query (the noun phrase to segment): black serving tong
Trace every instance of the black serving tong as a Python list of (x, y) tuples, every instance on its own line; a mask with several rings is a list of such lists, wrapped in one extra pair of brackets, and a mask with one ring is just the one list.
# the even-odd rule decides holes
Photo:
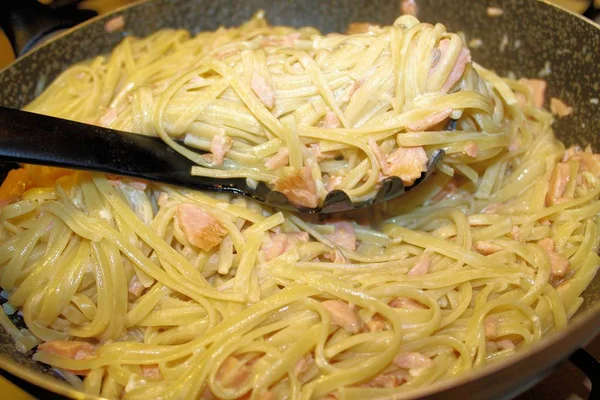
[(405, 187), (399, 177), (389, 177), (382, 181), (378, 192), (371, 199), (354, 203), (343, 190), (330, 191), (318, 208), (309, 208), (292, 204), (283, 193), (271, 189), (261, 181), (255, 188), (249, 185), (245, 178), (213, 178), (191, 175), (191, 168), (196, 164), (175, 151), (158, 138), (129, 133), (4, 107), (0, 107), (0, 158), (4, 161), (55, 166), (76, 169), (98, 171), (183, 186), (192, 189), (219, 192), (227, 192), (246, 196), (279, 209), (321, 214), (343, 212), (366, 207), (396, 198), (417, 185), (429, 176), (444, 153), (442, 149), (435, 151), (428, 161), (427, 169), (410, 187)]

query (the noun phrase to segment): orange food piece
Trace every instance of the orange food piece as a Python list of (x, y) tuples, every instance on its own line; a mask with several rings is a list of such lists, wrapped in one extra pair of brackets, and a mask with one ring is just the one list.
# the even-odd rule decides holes
[(32, 181), (27, 170), (20, 168), (19, 169), (11, 170), (0, 187), (0, 205), (7, 204), (21, 197), (26, 190), (32, 185)]
[(545, 92), (547, 85), (546, 81), (537, 79), (528, 79), (520, 78), (519, 82), (527, 87), (532, 95), (533, 105), (537, 108), (542, 108), (544, 104)]
[(93, 345), (87, 342), (72, 340), (53, 340), (42, 343), (38, 347), (38, 351), (44, 351), (63, 357), (78, 360), (83, 360), (95, 357), (96, 347)]
[(343, 221), (338, 222), (331, 223), (335, 228), (334, 234), (326, 235), (326, 237), (339, 246), (352, 251), (356, 250), (356, 244), (357, 240), (354, 228), (349, 222)]
[(64, 176), (68, 176), (73, 174), (75, 172), (73, 170), (56, 167), (45, 166), (27, 164), (23, 167), (28, 172), (32, 182), (32, 187), (52, 187), (58, 179)]
[(573, 112), (573, 108), (567, 105), (566, 103), (559, 99), (552, 97), (551, 100), (550, 106), (552, 113), (557, 115), (560, 118), (566, 117), (572, 114)]
[(347, 331), (354, 334), (358, 333), (361, 329), (362, 325), (362, 321), (352, 306), (345, 302), (340, 300), (326, 300), (321, 303), (330, 314), (331, 316), (331, 320), (334, 324), (338, 325)]
[(264, 253), (267, 262), (292, 249), (301, 243), (309, 242), (309, 235), (305, 232), (294, 232), (292, 233), (285, 233), (277, 234), (271, 233), (269, 239), (262, 244), (261, 249)]
[(375, 27), (377, 25), (373, 25), (367, 22), (352, 22), (348, 24), (347, 33), (347, 34), (352, 35), (368, 33), (371, 26)]
[(415, 132), (419, 132), (424, 131), (437, 125), (444, 121), (452, 115), (453, 109), (451, 108), (447, 108), (429, 115), (420, 120), (413, 122), (409, 123), (407, 126), (408, 131)]
[(568, 271), (570, 264), (569, 260), (565, 257), (561, 255), (556, 251), (555, 244), (554, 240), (550, 238), (545, 238), (538, 242), (538, 245), (547, 253), (550, 260), (551, 264), (552, 275), (559, 278), (563, 278)]
[(305, 166), (304, 168), (297, 170), (291, 169), (282, 177), (277, 179), (274, 183), (275, 189), (283, 193), (293, 203), (297, 205), (312, 208), (316, 207), (318, 202), (316, 183), (309, 168)]
[[(97, 357), (96, 356), (96, 346), (86, 342), (74, 340), (54, 340), (43, 343), (38, 346), (38, 351), (45, 352), (59, 356), (76, 360), (85, 360)], [(78, 375), (86, 375), (90, 371), (86, 369), (84, 370), (66, 370)]]
[(410, 298), (402, 297), (401, 297), (394, 300), (389, 303), (389, 306), (395, 308), (399, 308), (407, 310), (414, 310), (427, 309), (427, 307), (416, 301)]
[(200, 206), (188, 203), (183, 203), (177, 206), (177, 213), (179, 226), (185, 234), (189, 242), (193, 245), (203, 250), (207, 251), (220, 244), (222, 239), (228, 232), (212, 214), (208, 213)]
[(418, 276), (427, 274), (429, 270), (430, 265), (430, 261), (428, 253), (422, 253), (419, 257), (412, 268), (408, 271), (407, 275), (412, 276)]
[(478, 241), (474, 244), (473, 249), (483, 255), (490, 255), (500, 251), (504, 249), (503, 248), (495, 244), (485, 241)]
[(383, 331), (389, 329), (390, 324), (378, 314), (376, 314), (365, 324), (369, 331), (372, 332), (378, 332)]
[(10, 171), (0, 187), (0, 205), (7, 204), (15, 201), (21, 197), (28, 189), (35, 187), (50, 187), (54, 186), (56, 182), (67, 176), (71, 176), (76, 171), (56, 167), (42, 166), (26, 164), (23, 168), (16, 169)]
[(273, 89), (263, 77), (254, 70), (251, 80), (251, 87), (253, 91), (264, 105), (269, 108), (273, 108), (275, 101), (275, 92)]
[(406, 372), (398, 369), (398, 370), (388, 373), (378, 375), (365, 384), (364, 386), (368, 387), (379, 388), (386, 388), (391, 389), (400, 386), (405, 380), (404, 374), (405, 376)]
[(412, 185), (416, 179), (420, 177), (422, 172), (427, 171), (427, 156), (423, 148), (424, 147), (400, 147), (390, 154), (388, 156), (387, 161), (389, 164), (390, 175), (394, 175), (400, 177), (405, 185)]

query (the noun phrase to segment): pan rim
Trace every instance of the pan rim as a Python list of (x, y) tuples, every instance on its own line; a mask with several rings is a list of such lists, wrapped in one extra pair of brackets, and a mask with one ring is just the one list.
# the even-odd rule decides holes
[(0, 354), (0, 368), (17, 377), (41, 388), (60, 395), (75, 399), (102, 399), (101, 397), (89, 395), (84, 392), (77, 389), (67, 382), (52, 378), (37, 371), (30, 369), (25, 366), (16, 363), (3, 354)]

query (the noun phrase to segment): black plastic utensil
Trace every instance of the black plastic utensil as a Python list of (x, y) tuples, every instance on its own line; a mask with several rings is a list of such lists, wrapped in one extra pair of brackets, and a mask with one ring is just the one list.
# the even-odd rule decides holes
[(98, 171), (183, 186), (191, 189), (221, 192), (228, 192), (246, 196), (279, 209), (294, 210), (303, 212), (325, 214), (348, 211), (387, 201), (399, 196), (420, 183), (428, 177), (444, 154), (443, 150), (436, 150), (428, 161), (427, 169), (410, 187), (405, 187), (399, 177), (389, 177), (382, 181), (380, 188), (373, 198), (360, 202), (353, 202), (343, 190), (334, 190), (328, 193), (320, 207), (308, 208), (292, 204), (283, 193), (270, 189), (266, 184), (261, 182), (253, 189), (244, 178), (221, 179), (190, 175), (191, 167), (196, 164), (174, 151), (159, 138), (144, 136), (47, 116), (4, 107), (0, 107), (0, 160), (16, 162), (56, 166), (75, 169)]

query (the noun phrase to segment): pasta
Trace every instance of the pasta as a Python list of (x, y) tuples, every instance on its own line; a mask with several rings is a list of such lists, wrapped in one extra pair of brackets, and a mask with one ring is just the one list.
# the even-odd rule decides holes
[[(201, 192), (103, 174), (29, 166), (11, 173), (0, 190), (0, 284), (4, 301), (0, 322), (23, 353), (35, 349), (34, 359), (55, 367), (69, 382), (89, 394), (112, 398), (141, 399), (153, 398), (350, 399), (402, 397), (505, 358), (565, 326), (582, 303), (581, 295), (599, 268), (600, 157), (587, 148), (566, 148), (551, 131), (552, 117), (543, 107), (543, 81), (505, 79), (472, 62), (462, 39), (439, 25), (426, 24), (406, 15), (389, 27), (364, 26), (359, 33), (323, 35), (311, 28), (270, 27), (260, 13), (244, 26), (191, 35), (184, 31), (162, 30), (146, 38), (127, 37), (111, 54), (69, 68), (25, 109), (159, 137), (199, 165), (191, 173), (211, 176), (217, 173), (271, 183), (303, 206), (316, 204), (329, 189), (342, 188), (356, 200), (372, 195), (382, 177), (396, 175), (410, 185), (435, 148), (447, 153), (435, 174), (404, 197), (376, 207), (322, 221), (268, 208), (249, 199)], [(14, 325), (20, 314), (28, 329)], [(209, 152), (201, 156), (189, 147)]]
[[(494, 96), (470, 66), (470, 55), (457, 34), (445, 32), (444, 27), (421, 24), (413, 17), (403, 16), (396, 28), (376, 28), (360, 34), (319, 36), (313, 28), (269, 27), (260, 14), (241, 27), (202, 33), (191, 39), (188, 32), (164, 30), (142, 40), (127, 38), (109, 55), (69, 69), (26, 109), (147, 135), (158, 136), (176, 150), (196, 163), (193, 174), (215, 177), (241, 177), (270, 184), (299, 206), (315, 208), (330, 190), (343, 189), (355, 202), (372, 198), (383, 178), (399, 175), (405, 185), (411, 185), (425, 170), (427, 160), (440, 143), (429, 141), (407, 149), (397, 138), (399, 132), (437, 131), (446, 132), (451, 116), (452, 130), (478, 133), (477, 138), (461, 140), (446, 156), (446, 171), (452, 171), (456, 163), (464, 164), (463, 169), (486, 161), (507, 146), (511, 134), (502, 129), (502, 110), (494, 108)], [(406, 35), (400, 35), (400, 24), (411, 28)], [(516, 100), (511, 93), (505, 94), (512, 105)], [(201, 156), (189, 147), (208, 152)], [(71, 91), (62, 90), (67, 83)], [(502, 84), (503, 92), (511, 92)]]

